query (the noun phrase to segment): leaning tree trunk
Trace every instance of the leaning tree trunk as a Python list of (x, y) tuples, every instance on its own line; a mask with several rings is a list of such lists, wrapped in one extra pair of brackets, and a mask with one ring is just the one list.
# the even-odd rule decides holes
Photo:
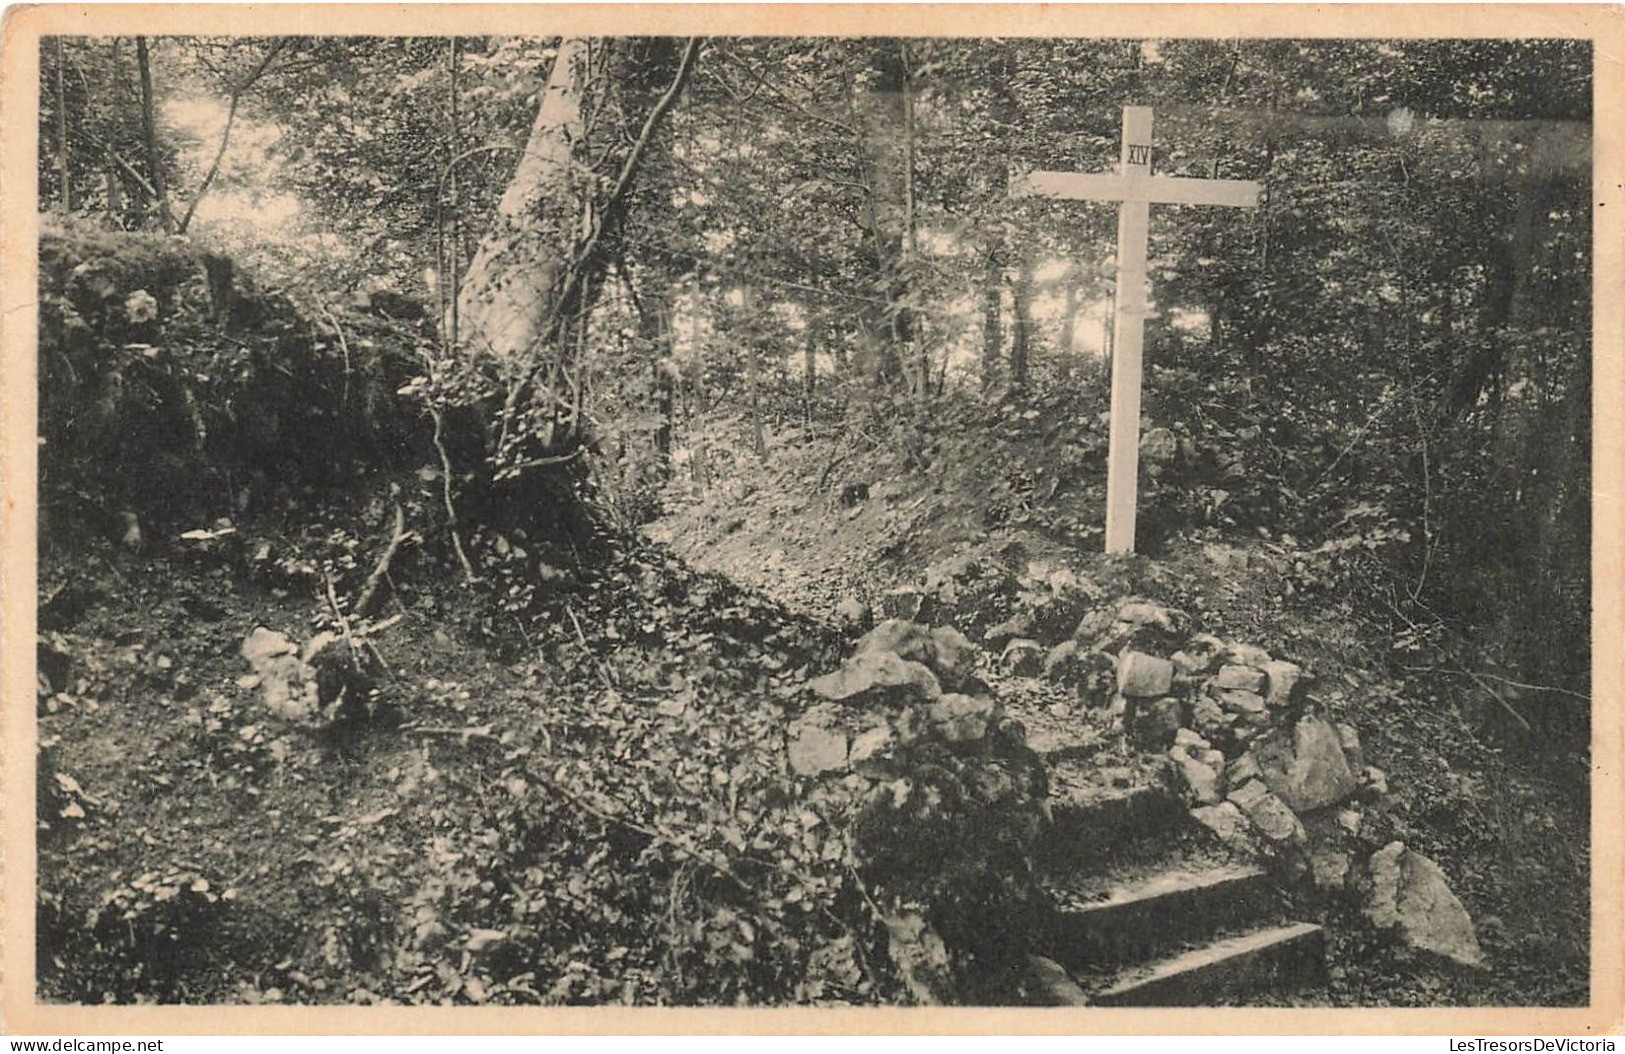
[(635, 175), (656, 128), (677, 99), (698, 55), (699, 40), (641, 39), (593, 40), (571, 38), (561, 41), (525, 150), (489, 229), (466, 272), (458, 295), (459, 343), (455, 365), (464, 391), (445, 393), (454, 402), (484, 384), (477, 410), (487, 431), (486, 445), (498, 479), (577, 457), (582, 451), (583, 341), (571, 340), (598, 290), (626, 209)]

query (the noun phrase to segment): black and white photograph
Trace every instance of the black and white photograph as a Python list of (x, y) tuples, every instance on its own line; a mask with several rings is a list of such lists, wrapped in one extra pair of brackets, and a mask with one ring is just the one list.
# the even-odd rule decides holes
[(444, 1008), (1024, 1008), (1079, 1029), (1096, 1009), (1239, 1008), (1305, 1011), (1561, 1008), (1617, 1024), (1618, 876), (1618, 759), (1619, 700), (1593, 696), (1594, 665), (1619, 649), (1593, 631), (1595, 578), (1593, 448), (1594, 366), (1617, 373), (1616, 282), (1598, 284), (1594, 225), (1625, 204), (1597, 175), (1600, 47), (1594, 7), (1516, 21), (1489, 4), (1415, 22), (1376, 14), (1358, 31), (1126, 11), (981, 9), (982, 23), (933, 8), (784, 13), (744, 7), (650, 20), (632, 6), (581, 21), (424, 9), (216, 9), (191, 32), (125, 12), (11, 19), (7, 52), (8, 252), (5, 409), (9, 575), (7, 784), (9, 996), (38, 1021), (75, 1007)]

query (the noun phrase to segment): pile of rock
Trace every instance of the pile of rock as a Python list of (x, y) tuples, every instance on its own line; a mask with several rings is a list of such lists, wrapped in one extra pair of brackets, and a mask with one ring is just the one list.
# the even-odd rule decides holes
[(820, 776), (837, 770), (871, 771), (897, 747), (911, 744), (924, 737), (935, 737), (946, 743), (973, 743), (985, 737), (996, 717), (997, 705), (985, 686), (973, 676), (978, 648), (951, 627), (931, 627), (901, 619), (887, 619), (864, 636), (841, 668), (811, 681), (808, 687), (820, 700), (789, 725), (787, 741), (790, 771), (797, 776)]
[(875, 899), (896, 906), (885, 917), (891, 961), (916, 1000), (947, 1003), (965, 998), (990, 957), (1024, 958), (1022, 914), (1040, 895), (1025, 865), (1048, 817), (1045, 765), (1003, 721), (1002, 708), (975, 672), (981, 651), (956, 629), (892, 617), (866, 634), (840, 668), (807, 682), (808, 705), (786, 728), (787, 763), (802, 799), (819, 821), (840, 832)]

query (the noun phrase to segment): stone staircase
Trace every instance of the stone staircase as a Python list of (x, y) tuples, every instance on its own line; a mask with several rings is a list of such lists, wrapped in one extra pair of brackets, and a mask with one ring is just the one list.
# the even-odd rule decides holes
[(1234, 855), (1191, 820), (1162, 759), (1150, 755), (1106, 760), (1062, 756), (1051, 762), (1053, 828), (1043, 863), (1051, 910), (1031, 952), (1029, 992), (1053, 1006), (1161, 1006), (1230, 1005), (1277, 1000), (1325, 984), (1325, 933), (1319, 925), (1294, 919), (1287, 898), (1263, 867)]

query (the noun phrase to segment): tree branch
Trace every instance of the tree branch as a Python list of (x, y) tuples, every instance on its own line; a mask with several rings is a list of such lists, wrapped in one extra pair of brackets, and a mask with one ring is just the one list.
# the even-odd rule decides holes
[(177, 233), (185, 233), (197, 209), (216, 177), (228, 145), (241, 96), (265, 74), (276, 57), (286, 46), (286, 39), (279, 39), (271, 47), (258, 65), (241, 81), (231, 89), (227, 116), (219, 145), (210, 167), (200, 184), (197, 193), (177, 226)]

